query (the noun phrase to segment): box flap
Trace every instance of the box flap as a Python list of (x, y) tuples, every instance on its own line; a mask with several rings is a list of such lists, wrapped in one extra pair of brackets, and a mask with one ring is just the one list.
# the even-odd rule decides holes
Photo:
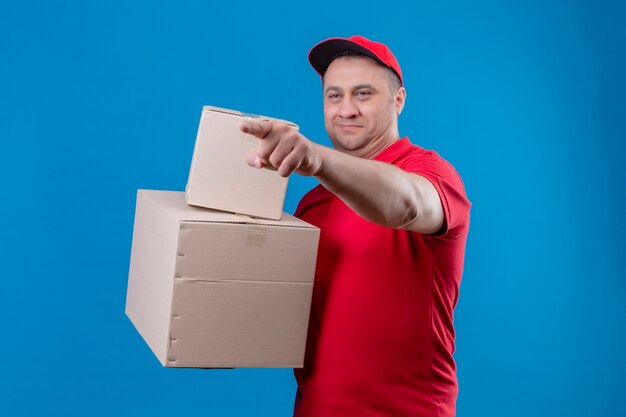
[(221, 113), (234, 116), (240, 118), (248, 118), (280, 122), (299, 129), (299, 126), (292, 122), (286, 120), (259, 115), (250, 113), (246, 113), (234, 110), (221, 108), (207, 105), (203, 107), (203, 111), (210, 112), (214, 112)]
[(190, 221), (226, 223), (261, 224), (270, 226), (287, 227), (295, 227), (316, 229), (316, 227), (284, 212), (280, 220), (274, 220), (255, 218), (239, 214), (187, 205), (185, 201), (185, 193), (177, 191), (145, 190), (139, 190), (137, 191), (157, 203), (171, 214), (175, 218), (181, 221)]

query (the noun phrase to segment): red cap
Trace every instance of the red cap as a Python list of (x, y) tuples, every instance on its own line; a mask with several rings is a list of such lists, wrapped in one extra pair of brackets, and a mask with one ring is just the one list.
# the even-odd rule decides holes
[(401, 69), (397, 60), (390, 50), (385, 44), (373, 41), (361, 36), (352, 36), (348, 38), (330, 38), (320, 42), (311, 49), (308, 56), (309, 62), (313, 67), (322, 77), (330, 64), (337, 54), (347, 51), (352, 51), (360, 53), (372, 58), (378, 62), (394, 71), (398, 76), (403, 86), (403, 82)]

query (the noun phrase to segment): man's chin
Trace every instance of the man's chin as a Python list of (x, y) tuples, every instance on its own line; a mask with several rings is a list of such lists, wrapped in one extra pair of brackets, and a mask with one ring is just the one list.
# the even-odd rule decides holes
[(338, 150), (350, 153), (357, 151), (363, 148), (367, 145), (367, 141), (361, 137), (353, 136), (348, 137), (341, 135), (337, 135), (334, 139), (330, 139), (334, 145), (334, 147)]

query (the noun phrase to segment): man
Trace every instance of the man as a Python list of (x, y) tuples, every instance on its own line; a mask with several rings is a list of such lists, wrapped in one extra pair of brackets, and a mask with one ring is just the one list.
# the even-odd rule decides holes
[(335, 149), (318, 145), (285, 125), (263, 121), (242, 123), (241, 130), (260, 138), (258, 148), (249, 154), (247, 162), (253, 167), (276, 169), (282, 177), (294, 173), (316, 177), (321, 183), (302, 198), (295, 216), (321, 228), (320, 240), (304, 368), (294, 370), (298, 385), (294, 413), (296, 417), (371, 416), (454, 416), (457, 393), (456, 369), (453, 358), (454, 344), (453, 309), (456, 304), (462, 272), (470, 205), (460, 178), (452, 166), (432, 151), (425, 150), (400, 137), (397, 120), (404, 106), (406, 94), (399, 64), (387, 46), (359, 36), (347, 38), (331, 38), (316, 45), (309, 53), (310, 64), (322, 76), (325, 126)]

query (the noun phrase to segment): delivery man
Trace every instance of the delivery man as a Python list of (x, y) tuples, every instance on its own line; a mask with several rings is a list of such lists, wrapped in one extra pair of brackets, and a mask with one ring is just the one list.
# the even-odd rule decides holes
[(406, 96), (400, 65), (388, 47), (360, 36), (325, 39), (310, 50), (309, 61), (322, 78), (325, 128), (335, 149), (317, 144), (286, 125), (263, 121), (242, 122), (240, 129), (260, 139), (258, 147), (248, 155), (247, 161), (252, 167), (276, 169), (284, 177), (294, 173), (316, 177), (320, 184), (303, 197), (296, 211), (296, 216), (319, 227), (321, 231), (304, 367), (294, 371), (298, 385), (294, 411), (295, 417), (400, 416), (454, 416), (458, 388), (454, 352), (453, 310), (458, 300), (471, 203), (467, 199), (462, 181), (453, 167), (436, 153), (413, 144), (398, 132), (398, 117), (402, 112)]

